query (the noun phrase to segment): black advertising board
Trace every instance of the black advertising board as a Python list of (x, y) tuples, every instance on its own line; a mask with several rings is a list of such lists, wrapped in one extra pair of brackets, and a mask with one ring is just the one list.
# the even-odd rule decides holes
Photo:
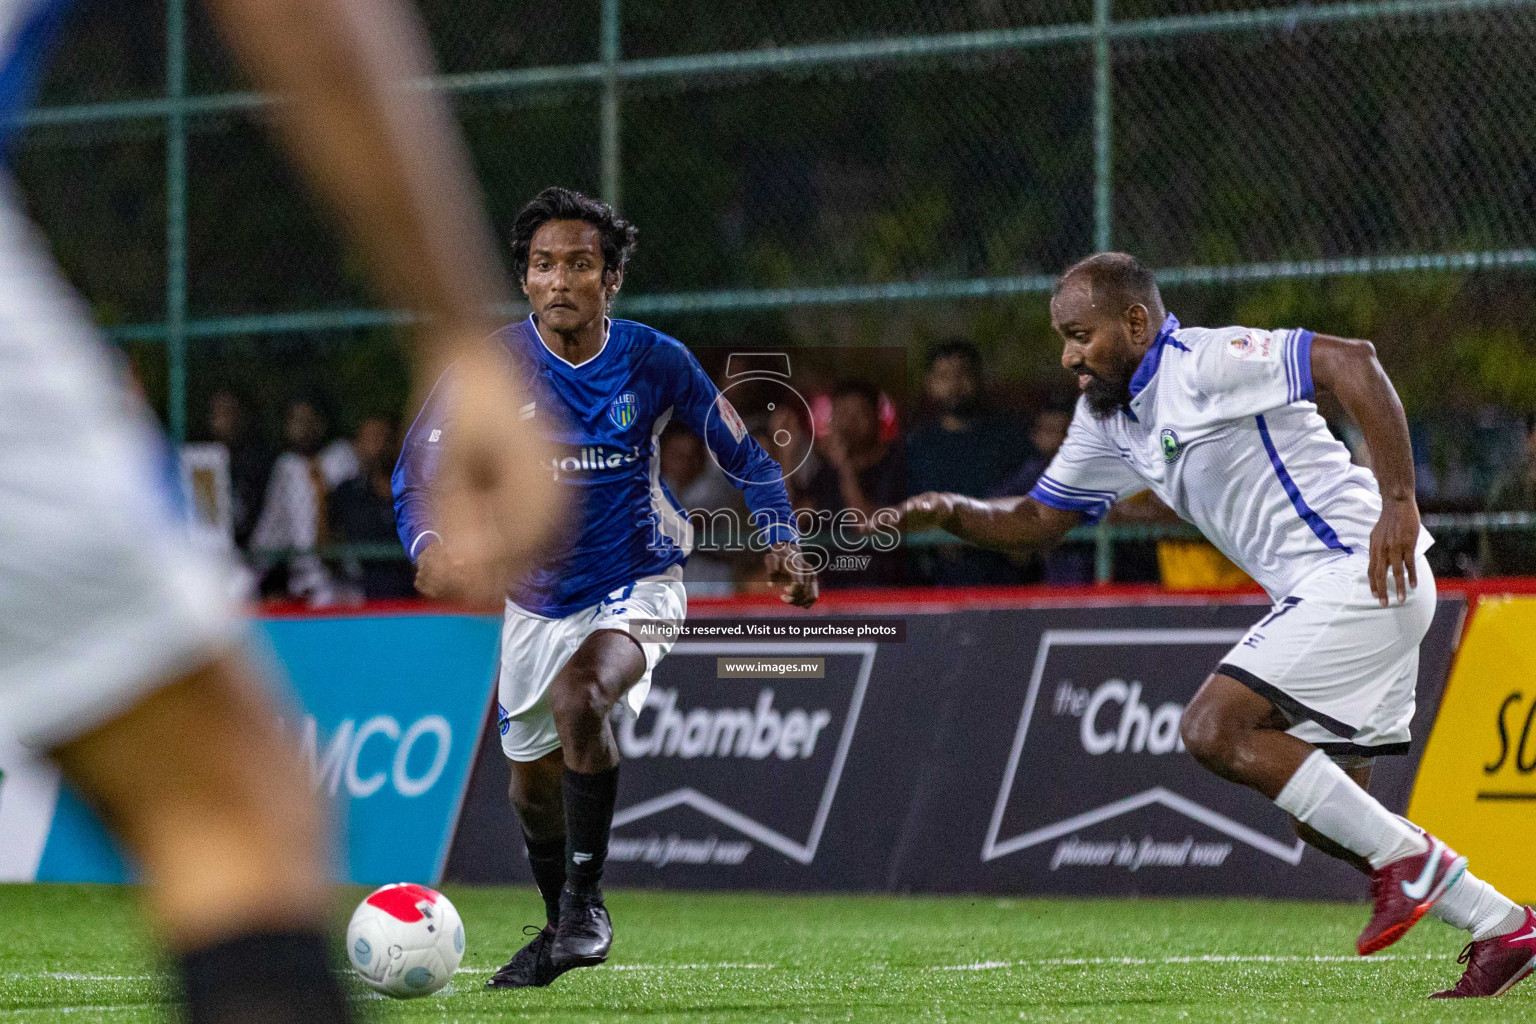
[[(1202, 604), (990, 610), (906, 615), (906, 642), (683, 642), (658, 666), (645, 710), (637, 721), (615, 720), (624, 762), (606, 879), (613, 884), (715, 889), (854, 890), (1100, 895), (1207, 894), (1350, 899), (1364, 894), (1364, 880), (1352, 870), (1299, 844), (1282, 812), (1258, 795), (1208, 774), (1182, 748), (1177, 733), (1181, 710), (1218, 660), (1266, 610), (1261, 604)], [(447, 879), (470, 882), (527, 881), (520, 834), (505, 796), (508, 774), (492, 722), (485, 733), (447, 865)], [(1379, 758), (1371, 790), (1401, 813), (1442, 692), (1466, 605), (1460, 596), (1443, 597), (1421, 652), (1415, 743), (1408, 756)], [(726, 674), (724, 660), (797, 658), (816, 665), (821, 677), (743, 678)]]

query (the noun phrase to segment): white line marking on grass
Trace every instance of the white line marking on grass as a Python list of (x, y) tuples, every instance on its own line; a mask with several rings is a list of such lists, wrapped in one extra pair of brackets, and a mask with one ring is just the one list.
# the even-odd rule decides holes
[(0, 1015), (15, 1017), (25, 1015), (44, 1014), (48, 1015), (82, 1013), (112, 1013), (137, 1011), (147, 1007), (157, 1007), (163, 1005), (158, 1003), (122, 1003), (111, 1005), (87, 1006), (43, 1006), (0, 1009)]
[(148, 974), (100, 974), (69, 972), (37, 972), (27, 973), (17, 972), (0, 976), (8, 979), (23, 980), (43, 978), (72, 981), (108, 981), (112, 982), (131, 981), (150, 981), (160, 976)]
[[(777, 965), (763, 963), (717, 962), (713, 963), (658, 964), (631, 963), (598, 965), (592, 969), (615, 971), (729, 970), (756, 970), (775, 969)], [(468, 968), (460, 967), (455, 974), (485, 974), (493, 970), (488, 968)]]
[(1449, 960), (1450, 954), (1432, 954), (1416, 955), (1385, 954), (1368, 957), (1341, 955), (1206, 954), (1155, 958), (1121, 957), (1057, 958), (1011, 961), (983, 961), (965, 964), (934, 967), (929, 970), (948, 971), (977, 971), (1007, 969), (1018, 967), (1081, 966), (1137, 966), (1218, 963), (1368, 963)]
[(623, 964), (603, 965), (604, 969), (619, 971), (658, 971), (681, 970), (756, 970), (775, 969), (775, 964), (722, 962), (719, 963), (669, 964)]
[[(49, 972), (20, 972), (0, 974), (0, 979), (21, 981), (43, 979), (83, 982), (148, 982), (160, 980), (165, 976), (153, 974), (104, 974), (53, 971)], [(600, 965), (598, 969), (617, 971), (659, 971), (730, 970), (767, 970), (776, 968), (777, 964), (742, 962), (715, 962), (709, 963), (657, 964), (631, 963)], [(494, 972), (494, 967), (477, 968), (461, 967), (454, 973), (461, 975), (486, 975)], [(342, 977), (349, 977), (352, 972), (339, 972)]]

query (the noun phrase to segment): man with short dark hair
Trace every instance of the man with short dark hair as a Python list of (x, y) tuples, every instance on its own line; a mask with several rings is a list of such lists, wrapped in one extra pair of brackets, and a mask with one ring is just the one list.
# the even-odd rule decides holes
[[(1366, 792), (1373, 757), (1407, 752), (1418, 671), (1418, 648), (1435, 612), (1434, 582), (1424, 553), (1433, 540), (1420, 524), (1406, 417), (1370, 343), (1293, 330), (1184, 328), (1166, 312), (1152, 272), (1131, 255), (1102, 252), (1064, 272), (1051, 297), (1052, 326), (1063, 340), (1062, 365), (1077, 378), (1082, 397), (1065, 442), (1028, 497), (980, 501), (952, 494), (923, 494), (904, 503), (893, 516), (908, 529), (937, 527), (993, 548), (1026, 549), (1052, 545), (1078, 523), (1098, 520), (1115, 501), (1149, 488), (1266, 588), (1275, 606), (1208, 676), (1183, 713), (1180, 737), (1196, 760), (1215, 773), (1258, 791), (1290, 815), (1302, 839), (1370, 875), (1374, 912), (1356, 943), (1361, 956), (1385, 950), (1428, 912), (1471, 933), (1463, 978), (1439, 997), (1500, 996), (1536, 966), (1536, 911), (1517, 905), (1467, 871), (1467, 859), (1380, 804)], [(1348, 450), (1331, 435), (1314, 402), (1316, 391), (1330, 391), (1359, 425), (1373, 455), (1374, 473), (1351, 464)]]
[[(330, 539), (336, 544), (380, 546), (396, 542), (392, 473), (399, 451), (398, 430), (393, 419), (382, 416), (369, 416), (358, 426), (351, 443), (360, 469), (357, 475), (336, 485), (327, 504), (331, 530)], [(413, 573), (409, 564), (396, 555), (386, 558), (349, 555), (340, 561), (340, 576), (367, 600), (400, 599), (414, 596)]]
[(261, 443), (253, 424), (246, 399), (235, 389), (225, 386), (215, 389), (209, 397), (206, 420), (206, 435), (209, 441), (223, 445), (229, 457), (231, 520), (234, 544), (240, 549), (245, 547), (259, 515), (268, 476), (275, 456)]
[[(1008, 473), (1028, 457), (1031, 449), (1021, 425), (990, 410), (984, 396), (982, 354), (967, 338), (950, 338), (934, 346), (928, 353), (925, 392), (937, 415), (913, 428), (906, 437), (907, 495), (940, 490), (982, 497), (991, 494)], [(912, 582), (953, 585), (1018, 583), (1023, 578), (1011, 562), (998, 554), (950, 545), (911, 550), (909, 563), (917, 577)]]
[[(546, 905), (546, 926), (487, 983), (492, 988), (541, 987), (569, 969), (602, 963), (612, 944), (612, 927), (600, 887), (617, 793), (619, 756), (609, 711), (637, 717), (644, 706), (652, 672), (673, 644), (637, 637), (636, 620), (682, 620), (687, 612), (682, 570), (693, 547), (692, 525), (660, 480), (659, 435), (673, 416), (699, 436), (745, 499), (770, 573), (785, 602), (808, 608), (817, 598), (817, 581), (803, 561), (780, 468), (751, 437), (736, 411), (680, 342), (640, 323), (607, 317), (636, 244), (637, 231), (608, 205), (569, 189), (545, 189), (518, 214), (513, 225), (513, 261), (533, 313), (496, 336), (528, 381), (530, 400), (519, 413), (558, 446), (550, 467), (579, 516), (566, 548), (514, 583), (506, 597), (497, 708), (503, 751), (512, 766), (511, 799), (522, 826), (534, 878)], [(445, 402), (463, 381), (449, 368), (409, 431), (394, 478), (399, 537), (417, 566), (417, 587), (428, 597), (454, 596), (458, 589), (458, 536), (440, 525), (430, 496), (440, 451), (457, 427), (445, 415)]]

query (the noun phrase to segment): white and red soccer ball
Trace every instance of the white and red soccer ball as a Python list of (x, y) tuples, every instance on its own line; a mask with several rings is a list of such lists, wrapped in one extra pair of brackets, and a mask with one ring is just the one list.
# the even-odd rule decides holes
[(386, 885), (368, 896), (356, 909), (349, 924), (346, 937), (348, 960), (364, 982), (376, 990), (396, 998), (413, 998), (437, 992), (449, 982), (462, 961), (465, 945), (464, 927), (455, 908), (445, 896), (427, 887), (408, 883)]

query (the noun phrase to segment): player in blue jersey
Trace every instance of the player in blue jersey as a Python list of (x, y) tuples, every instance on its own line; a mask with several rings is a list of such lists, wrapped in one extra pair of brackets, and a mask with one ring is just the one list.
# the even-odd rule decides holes
[[(612, 708), (639, 715), (653, 670), (672, 644), (641, 641), (630, 633), (634, 620), (681, 620), (687, 611), (682, 571), (692, 545), (692, 527), (659, 477), (658, 435), (673, 417), (700, 436), (744, 495), (771, 573), (788, 603), (808, 608), (817, 598), (817, 582), (801, 557), (782, 473), (689, 352), (676, 340), (641, 324), (607, 317), (635, 244), (636, 231), (607, 205), (563, 188), (549, 188), (521, 210), (513, 226), (514, 267), (534, 312), (497, 335), (512, 361), (523, 368), (532, 401), (521, 411), (559, 449), (551, 469), (579, 513), (565, 548), (512, 587), (506, 600), (497, 709), (503, 748), (512, 766), (511, 799), (524, 829), (530, 864), (546, 907), (547, 925), (487, 983), (496, 989), (546, 985), (566, 970), (606, 960), (613, 933), (600, 888), (617, 787), (618, 750), (608, 716)], [(457, 540), (434, 516), (431, 490), (441, 446), (453, 433), (444, 405), (460, 381), (451, 370), (430, 396), (407, 437), (394, 479), (399, 534), (418, 568), (417, 585), (429, 597), (457, 593)]]
[[(283, 702), (243, 650), (245, 629), (227, 583), (231, 571), (196, 551), (164, 496), (163, 449), (147, 411), (128, 397), (79, 300), (68, 290), (0, 171), (0, 464), (0, 760), (21, 749), (48, 756), (100, 813), (136, 863), (157, 935), (174, 956), (189, 1024), (339, 1024), (352, 1018), (346, 992), (332, 969), (327, 929), (331, 847), (310, 779), (276, 719)], [(368, 259), (378, 292), (418, 317), (417, 379), (430, 383), (449, 362), (478, 367), (455, 407), (456, 444), (443, 461), (442, 515), (459, 537), (465, 585), (501, 589), (522, 548), (532, 548), (553, 486), (541, 471), (546, 456), (514, 413), (521, 395), (486, 343), (489, 311), (508, 297), (465, 151), (440, 96), (405, 86), (430, 73), (427, 44), (412, 13), (397, 0), (214, 0), (208, 6), (257, 86), (269, 95), (289, 149)], [(0, 122), (14, 124), (64, 5), (56, 0), (0, 3)], [(11, 865), (40, 859), (48, 821), (12, 814), (0, 834), (0, 850)], [(0, 803), (18, 809), (8, 777)]]

